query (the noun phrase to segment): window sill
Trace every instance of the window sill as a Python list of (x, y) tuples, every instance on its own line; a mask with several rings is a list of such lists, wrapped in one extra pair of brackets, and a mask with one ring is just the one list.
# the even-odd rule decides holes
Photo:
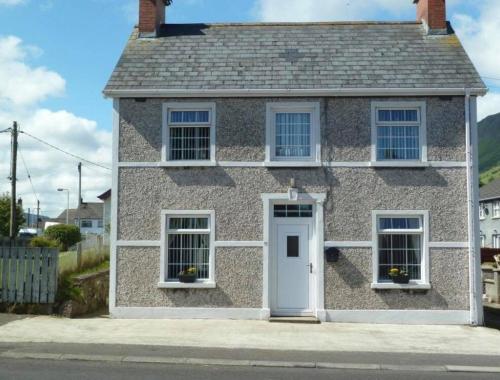
[(205, 161), (164, 161), (160, 162), (159, 166), (162, 167), (214, 167), (216, 166), (216, 162), (203, 160)]
[(268, 161), (264, 162), (264, 167), (321, 167), (322, 163), (321, 162), (313, 161)]
[(158, 284), (158, 288), (171, 289), (188, 289), (192, 288), (197, 289), (195, 288), (204, 289), (211, 289), (216, 288), (216, 283), (214, 282), (198, 282), (192, 283), (170, 282), (159, 282)]
[(370, 163), (370, 167), (383, 167), (381, 168), (388, 167), (396, 167), (417, 168), (422, 168), (431, 167), (430, 163), (426, 162), (418, 161), (371, 161)]
[(372, 283), (371, 286), (372, 289), (399, 289), (420, 290), (427, 290), (431, 289), (431, 284), (421, 283), (397, 284), (395, 283)]

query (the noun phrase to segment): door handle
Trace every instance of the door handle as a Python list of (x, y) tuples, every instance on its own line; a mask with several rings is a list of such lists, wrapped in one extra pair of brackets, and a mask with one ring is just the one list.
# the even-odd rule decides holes
[(312, 274), (313, 268), (313, 264), (311, 263), (306, 265), (306, 266), (310, 268), (309, 269), (310, 274)]

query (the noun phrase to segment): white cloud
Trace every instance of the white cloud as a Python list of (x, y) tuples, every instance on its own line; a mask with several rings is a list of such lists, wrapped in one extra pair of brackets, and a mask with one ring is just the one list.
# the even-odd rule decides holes
[(50, 96), (62, 95), (65, 87), (65, 81), (60, 75), (43, 67), (31, 68), (26, 62), (27, 59), (41, 54), (40, 49), (28, 46), (23, 46), (20, 38), (13, 36), (0, 38), (0, 105), (8, 103), (13, 106), (25, 106), (39, 102)]
[(0, 0), (0, 6), (4, 5), (7, 6), (12, 6), (22, 4), (26, 2), (26, 0)]
[[(453, 25), (465, 48), (479, 71), (483, 77), (492, 78), (500, 78), (500, 46), (499, 42), (500, 38), (500, 1), (496, 0), (485, 0), (481, 2), (477, 2), (478, 15), (474, 17), (468, 14), (460, 13), (457, 12), (453, 17)], [(500, 95), (499, 88), (493, 87), (488, 95), (478, 100), (478, 119), (480, 120), (489, 115), (500, 112)], [(486, 82), (491, 82), (491, 86), (500, 86), (500, 81), (492, 81), (485, 79)]]
[(307, 1), (301, 0), (289, 0), (285, 2), (282, 0), (257, 0), (255, 11), (258, 18), (264, 21), (330, 21), (361, 20), (378, 19), (377, 15), (382, 11), (392, 15), (402, 16), (414, 11), (414, 6), (410, 1), (394, 0), (311, 0)]
[[(41, 106), (42, 101), (50, 97), (63, 95), (65, 88), (65, 81), (59, 74), (42, 67), (35, 67), (29, 64), (28, 59), (40, 56), (41, 50), (34, 47), (26, 46), (17, 36), (0, 37), (0, 131), (10, 126), (13, 120), (19, 121), (20, 129), (74, 154), (109, 167), (111, 159), (111, 133), (100, 129), (96, 122), (76, 115), (66, 110), (50, 110)], [(25, 134), (20, 134), (19, 139), (20, 154), (18, 162), (18, 195), (23, 198), (25, 208), (34, 208), (36, 201), (21, 158), (21, 154), (31, 174), (32, 180), (41, 202), (42, 214), (57, 215), (66, 207), (66, 197), (56, 191), (59, 186), (71, 189), (71, 202), (73, 208), (77, 201), (77, 160), (35, 141)], [(99, 200), (95, 197), (109, 188), (111, 172), (88, 165), (84, 161), (82, 179), (84, 200), (92, 202)], [(0, 178), (8, 178), (10, 169), (10, 134), (0, 133)], [(0, 181), (0, 194), (10, 190), (8, 181)]]

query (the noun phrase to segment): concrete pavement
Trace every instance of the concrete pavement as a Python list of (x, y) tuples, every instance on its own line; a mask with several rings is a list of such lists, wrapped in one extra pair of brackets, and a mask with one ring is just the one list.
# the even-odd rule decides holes
[(191, 320), (120, 320), (104, 318), (74, 319), (41, 316), (16, 320), (0, 326), (0, 343), (27, 343), (31, 342), (46, 343), (141, 345), (172, 347), (227, 348), (277, 350), (327, 352), (377, 352), (500, 356), (500, 331), (480, 327), (476, 328), (464, 326), (435, 326), (348, 324), (325, 323), (318, 325), (274, 324), (264, 321), (239, 321)]

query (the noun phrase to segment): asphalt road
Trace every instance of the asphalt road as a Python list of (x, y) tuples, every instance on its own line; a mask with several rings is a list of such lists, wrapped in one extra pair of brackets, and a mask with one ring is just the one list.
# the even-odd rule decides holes
[(376, 371), (361, 370), (355, 371), (339, 370), (269, 368), (195, 366), (121, 363), (66, 361), (16, 360), (0, 359), (0, 380), (55, 380), (60, 379), (97, 380), (101, 379), (112, 380), (155, 380), (235, 380), (297, 380), (301, 379), (330, 380), (370, 380), (379, 379), (390, 380), (403, 379), (408, 380), (439, 379), (474, 380), (493, 379), (498, 380), (499, 374), (453, 373), (426, 372)]

